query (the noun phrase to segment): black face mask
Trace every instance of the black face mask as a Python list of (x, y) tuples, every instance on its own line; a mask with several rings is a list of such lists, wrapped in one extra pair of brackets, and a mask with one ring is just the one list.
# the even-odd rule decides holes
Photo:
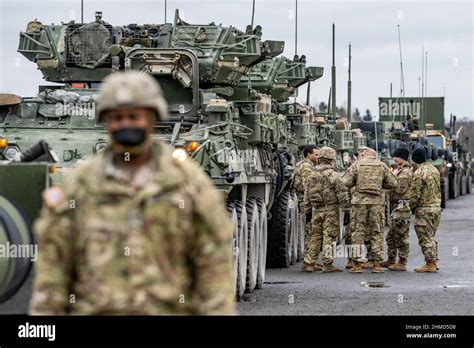
[(146, 129), (139, 127), (134, 127), (130, 128), (123, 128), (113, 131), (112, 134), (113, 139), (119, 144), (126, 147), (133, 147), (142, 145), (146, 139)]

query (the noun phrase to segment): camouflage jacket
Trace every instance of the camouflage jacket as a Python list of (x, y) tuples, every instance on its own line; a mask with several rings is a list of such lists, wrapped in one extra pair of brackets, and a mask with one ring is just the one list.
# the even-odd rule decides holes
[(398, 185), (391, 193), (391, 198), (392, 202), (396, 202), (400, 200), (408, 201), (410, 198), (410, 193), (411, 193), (410, 189), (412, 182), (412, 178), (413, 174), (412, 167), (408, 162), (405, 162), (399, 169), (396, 175), (398, 181)]
[[(351, 203), (353, 204), (376, 205), (385, 205), (385, 196), (384, 189), (395, 189), (397, 186), (397, 179), (391, 172), (387, 166), (379, 160), (370, 158), (365, 158), (355, 162), (346, 172), (342, 178), (344, 185), (349, 188), (354, 187)], [(365, 173), (365, 167), (367, 166), (371, 168), (370, 174)]]
[(296, 190), (300, 202), (303, 202), (305, 183), (306, 180), (313, 171), (315, 167), (314, 163), (308, 159), (304, 159), (296, 165), (293, 184)]
[[(62, 190), (62, 197), (53, 205), (45, 206), (35, 224), (39, 251), (33, 295), (30, 311), (35, 314), (222, 314), (234, 312), (234, 289), (231, 246), (232, 226), (221, 198), (208, 178), (193, 161), (175, 162), (168, 146), (158, 142), (153, 145), (150, 169), (143, 183), (134, 187), (131, 183), (121, 180), (120, 170), (114, 172), (111, 148), (105, 150), (70, 174)], [(50, 194), (45, 191), (45, 202)]]
[(441, 204), (440, 175), (438, 170), (432, 165), (426, 162), (424, 162), (417, 168), (413, 174), (413, 180), (411, 189), (410, 204), (410, 208), (413, 210), (419, 207), (435, 207), (439, 208)]
[[(310, 211), (311, 208), (322, 209), (329, 207), (339, 206), (344, 209), (348, 209), (349, 201), (349, 193), (347, 189), (343, 184), (340, 174), (336, 172), (333, 166), (326, 164), (322, 164), (316, 166), (312, 174), (307, 179), (305, 183), (304, 204), (304, 208), (305, 212)], [(316, 180), (319, 180), (316, 172), (320, 172), (323, 177), (324, 175), (326, 185), (323, 186), (321, 192), (315, 192), (316, 188)], [(316, 196), (323, 196), (323, 203), (321, 204), (315, 201)]]

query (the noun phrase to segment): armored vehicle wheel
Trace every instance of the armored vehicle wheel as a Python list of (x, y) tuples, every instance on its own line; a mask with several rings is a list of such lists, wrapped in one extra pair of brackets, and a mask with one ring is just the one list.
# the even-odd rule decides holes
[(291, 195), (292, 201), (291, 227), (292, 239), (292, 245), (291, 264), (295, 264), (298, 258), (298, 242), (299, 238), (298, 231), (299, 225), (298, 227), (299, 211), (298, 202), (296, 194), (292, 191)]
[(467, 178), (467, 184), (466, 193), (469, 194), (473, 191), (471, 191), (472, 189), (472, 177), (470, 174)]
[(233, 256), (233, 278), (235, 287), (234, 291), (237, 295), (237, 285), (239, 270), (239, 247), (238, 249), (239, 243), (239, 234), (238, 217), (237, 212), (235, 206), (231, 203), (227, 203), (227, 209), (230, 215), (233, 226), (233, 236), (231, 245)]
[(265, 279), (265, 274), (267, 251), (267, 244), (268, 228), (267, 211), (265, 203), (262, 199), (257, 199), (257, 203), (259, 211), (260, 233), (260, 239), (258, 247), (258, 258), (257, 281), (256, 288), (261, 289)]
[(462, 176), (461, 177), (461, 188), (460, 193), (461, 195), (465, 195), (466, 193), (467, 179), (465, 175), (464, 175)]
[(299, 214), (298, 221), (298, 255), (297, 260), (298, 262), (303, 260), (304, 256), (305, 242), (305, 223), (304, 218), (302, 214)]
[(247, 270), (248, 246), (248, 225), (247, 214), (246, 209), (242, 201), (236, 201), (232, 203), (236, 208), (238, 219), (238, 264), (237, 287), (237, 297), (239, 300), (245, 291)]
[(455, 199), (457, 196), (459, 183), (458, 185), (458, 176), (456, 172), (455, 174), (451, 175), (450, 174), (449, 183), (449, 199)]
[(270, 228), (268, 236), (267, 253), (267, 267), (278, 268), (285, 268), (289, 266), (291, 259), (290, 257), (292, 249), (291, 247), (292, 243), (291, 224), (291, 209), (290, 205), (291, 201), (290, 195), (288, 191), (283, 191), (277, 199), (272, 210), (272, 218), (270, 221)]
[(447, 177), (441, 177), (440, 179), (441, 199), (441, 208), (444, 209), (446, 208), (446, 203), (449, 196), (449, 182)]
[(30, 254), (16, 255), (22, 257), (2, 257), (0, 260), (0, 303), (6, 302), (9, 299), (20, 289), (26, 280), (32, 268), (32, 252), (34, 245), (34, 239), (30, 225), (27, 219), (19, 209), (9, 200), (3, 196), (0, 196), (0, 244), (5, 246), (9, 245), (8, 250), (16, 249), (17, 253), (21, 250), (25, 251), (28, 250)]
[(257, 281), (258, 259), (258, 247), (260, 239), (260, 231), (259, 214), (257, 202), (255, 198), (249, 198), (247, 201), (246, 206), (248, 222), (248, 254), (247, 265), (246, 288), (246, 292), (252, 292), (255, 288)]

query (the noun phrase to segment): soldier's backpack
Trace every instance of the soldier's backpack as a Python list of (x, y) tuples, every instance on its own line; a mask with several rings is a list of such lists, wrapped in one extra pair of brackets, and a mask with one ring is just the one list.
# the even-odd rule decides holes
[(382, 192), (384, 172), (382, 163), (376, 160), (372, 161), (360, 161), (358, 164), (356, 191), (360, 193), (372, 195), (380, 196)]
[(319, 206), (323, 206), (325, 203), (324, 194), (328, 189), (330, 185), (330, 181), (328, 177), (324, 173), (328, 168), (322, 169), (316, 168), (314, 172), (311, 174), (311, 178), (309, 181), (310, 187), (308, 187), (309, 192), (309, 196), (312, 206), (318, 207)]

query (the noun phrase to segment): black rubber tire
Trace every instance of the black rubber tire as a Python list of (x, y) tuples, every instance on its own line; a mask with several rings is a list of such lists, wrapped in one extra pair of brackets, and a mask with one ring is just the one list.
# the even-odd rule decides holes
[(291, 252), (289, 249), (291, 249), (291, 224), (290, 226), (291, 218), (290, 216), (291, 212), (290, 205), (291, 199), (288, 191), (283, 191), (278, 197), (271, 211), (272, 218), (270, 221), (270, 227), (268, 236), (267, 253), (267, 268), (285, 268), (289, 267), (291, 261), (289, 256)]
[(446, 205), (449, 194), (448, 190), (449, 186), (448, 178), (446, 177), (441, 177), (440, 179), (441, 199), (441, 208), (444, 209), (446, 208)]
[(298, 227), (299, 212), (298, 201), (296, 193), (292, 189), (291, 193), (292, 203), (291, 212), (292, 210), (291, 218), (292, 248), (292, 252), (290, 256), (290, 264), (292, 265), (296, 263), (298, 258), (298, 237), (299, 239), (298, 231)]
[(468, 175), (467, 179), (467, 183), (466, 192), (467, 194), (471, 194), (472, 190), (472, 176), (470, 175)]
[(236, 209), (238, 218), (239, 234), (239, 243), (238, 250), (239, 256), (237, 284), (237, 299), (241, 298), (245, 291), (246, 285), (247, 266), (248, 250), (248, 225), (247, 212), (245, 207), (242, 201), (234, 201), (233, 204)]
[(256, 199), (259, 211), (260, 231), (260, 239), (258, 247), (258, 261), (257, 278), (256, 289), (262, 288), (265, 278), (267, 251), (268, 225), (267, 209), (265, 204), (262, 199)]
[(298, 232), (299, 230), (298, 237), (298, 254), (297, 261), (300, 262), (302, 261), (304, 257), (305, 245), (305, 219), (304, 215), (300, 213), (299, 215), (298, 224)]
[(466, 185), (466, 177), (463, 175), (461, 175), (460, 180), (460, 196), (465, 195)]
[[(14, 203), (2, 195), (0, 195), (0, 240), (10, 244), (10, 246), (32, 246), (36, 244), (30, 223), (23, 210)], [(20, 290), (28, 278), (33, 267), (32, 255), (29, 257), (5, 257), (0, 268), (0, 303), (6, 302)]]
[(454, 199), (457, 197), (458, 187), (458, 182), (456, 173), (449, 176), (449, 199)]
[(231, 244), (231, 247), (233, 255), (233, 273), (234, 287), (235, 285), (234, 291), (237, 296), (237, 286), (239, 266), (239, 231), (238, 218), (237, 211), (233, 203), (227, 203), (227, 209), (229, 213), (231, 220), (233, 224), (233, 236)]
[(255, 289), (257, 282), (258, 260), (258, 247), (260, 239), (260, 231), (259, 212), (257, 202), (255, 198), (248, 198), (246, 204), (247, 215), (248, 223), (248, 252), (247, 265), (246, 288), (246, 292), (251, 292)]

